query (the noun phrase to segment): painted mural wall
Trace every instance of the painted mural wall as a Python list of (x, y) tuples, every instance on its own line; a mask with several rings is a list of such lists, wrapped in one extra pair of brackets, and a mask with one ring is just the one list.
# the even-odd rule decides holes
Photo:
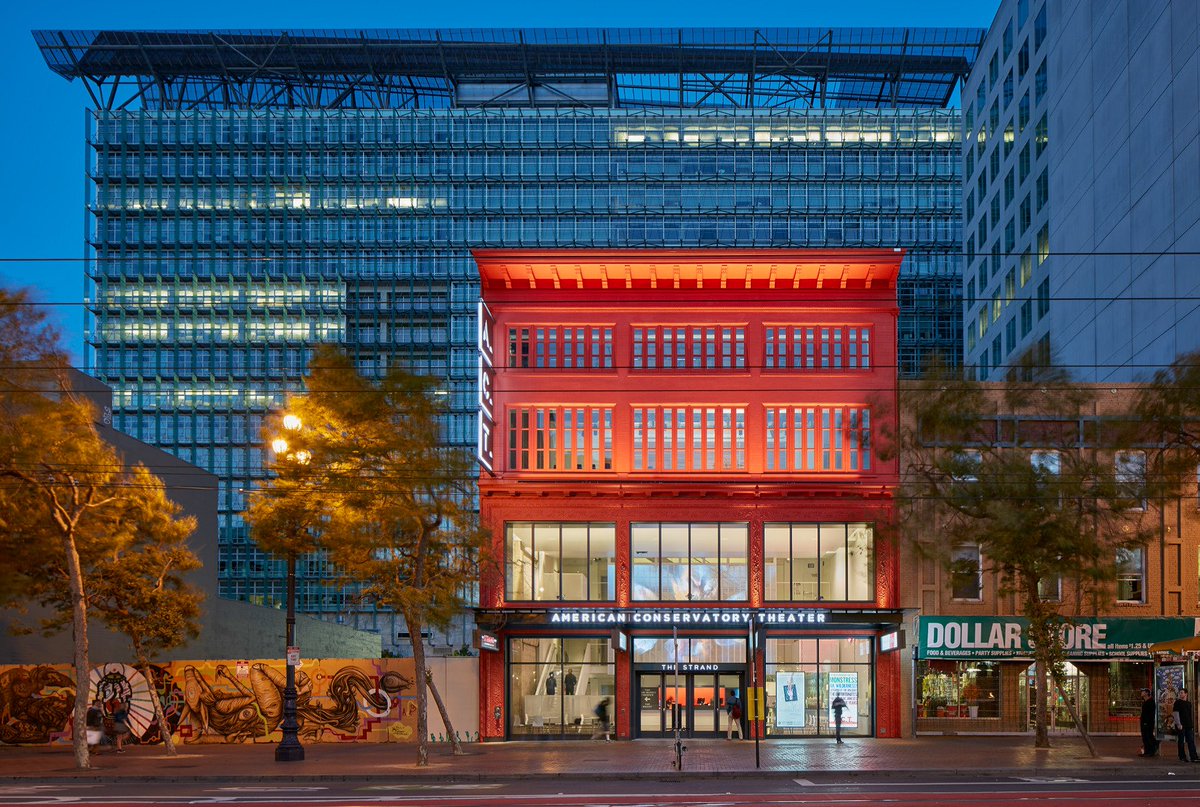
[[(127, 706), (132, 734), (141, 743), (161, 742), (160, 729), (154, 718), (153, 698), (158, 698), (176, 743), (277, 743), (281, 738), (285, 669), (281, 660), (238, 660), (234, 661), (177, 661), (154, 666), (154, 684), (138, 669), (123, 663), (105, 663), (92, 669), (89, 683), (91, 699), (118, 700)], [(414, 742), (417, 710), (412, 658), (407, 659), (305, 660), (297, 671), (297, 709), (302, 742)], [(69, 744), (71, 736), (71, 715), (75, 692), (74, 671), (69, 665), (0, 666), (0, 744)], [(429, 666), (460, 739), (477, 740), (477, 658), (434, 658)], [(447, 741), (446, 733), (431, 697), (428, 710), (431, 740)]]

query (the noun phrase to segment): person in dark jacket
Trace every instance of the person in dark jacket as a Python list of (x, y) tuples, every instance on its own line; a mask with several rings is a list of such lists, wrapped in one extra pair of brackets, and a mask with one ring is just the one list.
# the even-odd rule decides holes
[(603, 738), (605, 742), (611, 742), (610, 735), (611, 731), (609, 709), (610, 699), (605, 696), (595, 708), (594, 713), (597, 719), (596, 728), (592, 735), (592, 739), (598, 739)]
[[(1173, 706), (1172, 718), (1177, 734), (1177, 741), (1178, 753), (1180, 761), (1200, 762), (1195, 742), (1195, 708), (1188, 698), (1188, 693), (1186, 689), (1182, 689), (1178, 694)], [(1187, 752), (1185, 756), (1185, 743)]]
[(847, 706), (845, 700), (838, 694), (831, 703), (831, 707), (834, 713), (835, 725), (835, 736), (837, 744), (843, 744), (842, 733), (843, 713)]
[(1156, 736), (1157, 730), (1158, 710), (1150, 689), (1144, 687), (1141, 691), (1142, 699), (1140, 718), (1140, 728), (1142, 740), (1142, 749), (1139, 756), (1148, 757), (1157, 756), (1159, 743)]

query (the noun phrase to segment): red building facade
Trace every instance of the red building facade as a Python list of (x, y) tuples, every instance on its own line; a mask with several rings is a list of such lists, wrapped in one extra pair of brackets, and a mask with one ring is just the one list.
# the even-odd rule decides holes
[(606, 698), (616, 737), (670, 736), (677, 721), (685, 736), (723, 736), (733, 720), (768, 737), (832, 735), (834, 697), (844, 699), (843, 733), (864, 736), (899, 736), (901, 717), (900, 660), (892, 640), (901, 621), (896, 552), (873, 529), (888, 516), (898, 475), (896, 459), (877, 456), (875, 436), (889, 432), (896, 416), (896, 279), (903, 253), (877, 250), (811, 251), (476, 251), (480, 275), (480, 509), (494, 537), (496, 565), (482, 577), (477, 622), (496, 648), (481, 650), (481, 726), (483, 738), (589, 737), (596, 728), (595, 706)]

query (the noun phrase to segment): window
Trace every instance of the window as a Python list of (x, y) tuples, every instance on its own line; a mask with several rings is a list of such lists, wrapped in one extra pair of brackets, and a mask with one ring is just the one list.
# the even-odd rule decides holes
[(1126, 505), (1132, 509), (1145, 509), (1146, 503), (1143, 494), (1143, 485), (1145, 480), (1146, 462), (1146, 455), (1144, 451), (1120, 451), (1116, 453), (1114, 463), (1115, 479), (1119, 491), (1129, 498)]
[(543, 637), (512, 637), (508, 643), (508, 731), (515, 737), (531, 735), (544, 740), (556, 736), (576, 735), (594, 720), (592, 710), (602, 697), (615, 695), (615, 653), (608, 638)]
[(1050, 304), (1049, 283), (1049, 279), (1045, 279), (1039, 285), (1037, 289), (1037, 318), (1039, 322), (1048, 314)]
[(1119, 602), (1136, 603), (1144, 602), (1144, 569), (1145, 549), (1141, 547), (1124, 547), (1117, 550), (1116, 557), (1117, 587), (1116, 598)]
[(1035, 51), (1040, 49), (1047, 35), (1047, 9), (1048, 3), (1045, 3), (1039, 11), (1035, 19), (1034, 28)]
[(508, 409), (508, 470), (566, 471), (612, 470), (612, 408), (519, 406)]
[(918, 718), (988, 718), (995, 719), (1000, 717), (1000, 666), (998, 662), (978, 661), (922, 660), (917, 662), (916, 675), (919, 694)]
[(1039, 105), (1045, 96), (1047, 89), (1047, 60), (1044, 59), (1039, 65), (1035, 74), (1035, 99)]
[(1040, 266), (1048, 259), (1050, 252), (1048, 233), (1048, 223), (1042, 226), (1039, 231), (1037, 237), (1037, 242), (1038, 264)]
[(765, 597), (768, 601), (870, 601), (875, 599), (873, 526), (864, 523), (832, 524), (777, 523), (764, 525), (764, 563)]
[(748, 565), (749, 534), (748, 525), (743, 523), (635, 523), (630, 526), (632, 557), (632, 599), (636, 601), (701, 601), (746, 600), (748, 593)]
[(871, 430), (870, 411), (869, 407), (788, 406), (790, 407), (766, 407), (766, 471), (867, 471), (871, 469)]
[(607, 325), (553, 326), (513, 326), (508, 328), (508, 351), (507, 366), (512, 368), (567, 369), (613, 369), (613, 327)]
[(1026, 299), (1021, 305), (1020, 314), (1020, 330), (1022, 339), (1032, 331), (1032, 302)]
[(1061, 468), (1061, 456), (1059, 452), (1054, 450), (1036, 450), (1031, 452), (1030, 457), (1031, 466), (1036, 470), (1044, 474), (1057, 476), (1060, 472)]
[(951, 590), (953, 599), (978, 601), (982, 599), (982, 567), (980, 546), (976, 544), (964, 544), (952, 549), (950, 561), (950, 574)]
[(1057, 576), (1049, 576), (1038, 579), (1037, 592), (1040, 600), (1056, 602), (1061, 600), (1061, 578)]
[(633, 470), (714, 471), (745, 470), (745, 409), (740, 407), (703, 407), (697, 406), (661, 407), (636, 407), (632, 410), (633, 426)]
[(745, 369), (745, 331), (743, 326), (721, 325), (701, 326), (639, 326), (632, 329), (632, 357), (631, 366), (633, 370), (688, 369)]
[(764, 363), (767, 369), (833, 370), (870, 370), (872, 328), (817, 325), (769, 327), (765, 328)]
[(1036, 180), (1036, 202), (1037, 210), (1041, 211), (1048, 201), (1048, 169), (1044, 169)]
[(974, 449), (967, 449), (955, 452), (951, 459), (949, 470), (953, 480), (957, 482), (973, 483), (978, 481), (978, 472), (982, 464), (982, 454), (980, 450)]
[(506, 525), (506, 600), (513, 601), (610, 601), (615, 600), (615, 524), (596, 523), (514, 522)]

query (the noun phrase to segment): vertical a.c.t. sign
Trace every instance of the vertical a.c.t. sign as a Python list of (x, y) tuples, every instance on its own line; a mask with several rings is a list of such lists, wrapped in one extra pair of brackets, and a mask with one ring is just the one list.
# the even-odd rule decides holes
[(494, 360), (493, 333), (495, 323), (492, 315), (484, 301), (480, 299), (478, 314), (478, 342), (479, 358), (478, 371), (479, 411), (477, 457), (479, 462), (490, 474), (493, 470), (494, 399), (493, 394)]

